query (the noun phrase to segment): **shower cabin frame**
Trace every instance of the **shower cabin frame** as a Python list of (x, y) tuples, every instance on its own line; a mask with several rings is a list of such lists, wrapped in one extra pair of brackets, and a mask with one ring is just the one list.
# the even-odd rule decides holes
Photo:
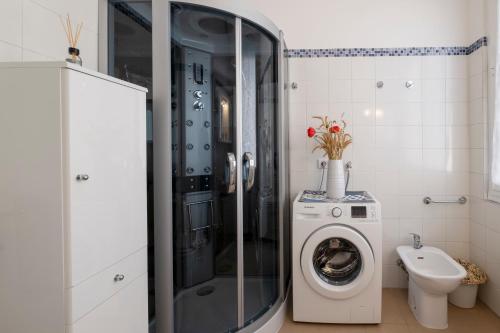
[[(157, 333), (174, 333), (173, 243), (173, 212), (171, 132), (171, 15), (170, 11), (172, 3), (189, 4), (225, 12), (235, 17), (236, 72), (236, 104), (235, 121), (236, 129), (237, 185), (237, 283), (238, 306), (237, 319), (239, 332), (245, 333), (256, 332), (266, 332), (265, 325), (280, 311), (283, 319), (290, 282), (290, 262), (288, 262), (288, 275), (286, 270), (285, 255), (290, 251), (284, 247), (291, 243), (285, 243), (284, 225), (289, 222), (288, 163), (288, 121), (286, 97), (287, 77), (284, 35), (271, 21), (261, 14), (234, 0), (152, 0), (153, 90), (153, 149), (154, 193), (155, 285), (156, 312), (155, 327)], [(249, 21), (263, 29), (276, 39), (278, 56), (277, 69), (278, 88), (277, 119), (279, 174), (278, 186), (279, 274), (279, 295), (274, 305), (264, 314), (252, 323), (244, 327), (244, 287), (243, 220), (243, 183), (242, 174), (243, 158), (242, 135), (243, 130), (242, 117), (242, 19)], [(98, 59), (99, 71), (107, 74), (109, 57), (108, 40), (108, 0), (99, 0), (99, 22)]]

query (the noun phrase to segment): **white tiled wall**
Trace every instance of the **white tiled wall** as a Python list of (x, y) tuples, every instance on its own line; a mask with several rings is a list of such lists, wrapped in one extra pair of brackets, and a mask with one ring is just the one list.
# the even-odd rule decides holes
[(50, 60), (62, 60), (66, 58), (68, 46), (63, 28), (59, 20), (59, 15), (64, 16), (69, 13), (74, 24), (83, 20), (84, 24), (79, 45), (85, 68), (97, 69), (97, 45), (98, 19), (97, 0), (1, 0), (0, 5), (0, 61), (27, 61)]
[(494, 88), (494, 77), (490, 76), (490, 82), (488, 83), (487, 60), (487, 48), (483, 48), (469, 57), (470, 132), (470, 166), (471, 212), (470, 235), (470, 258), (486, 271), (489, 277), (489, 282), (480, 288), (480, 297), (500, 316), (500, 204), (485, 200), (485, 193), (487, 189), (487, 152), (486, 148), (487, 136), (488, 85)]
[[(317, 115), (327, 115), (338, 119), (343, 112), (355, 142), (345, 153), (344, 160), (353, 162), (352, 178), (350, 189), (370, 190), (381, 200), (384, 230), (384, 263), (383, 282), (385, 287), (404, 287), (406, 282), (404, 276), (396, 265), (397, 255), (394, 249), (400, 244), (411, 244), (409, 232), (422, 234), (424, 243), (440, 247), (453, 256), (469, 257), (469, 205), (423, 205), (422, 198), (428, 195), (435, 199), (452, 199), (469, 194), (469, 132), (468, 101), (468, 64), (466, 56), (427, 56), (423, 57), (290, 58), (290, 81), (298, 83), (298, 88), (291, 91), (291, 187), (293, 196), (303, 188), (318, 189), (322, 171), (317, 168), (316, 159), (322, 156), (320, 152), (311, 153), (313, 142), (306, 137), (306, 127), (318, 125), (311, 117)], [(409, 89), (404, 85), (409, 80), (415, 84)], [(376, 88), (376, 81), (383, 81), (383, 88)]]

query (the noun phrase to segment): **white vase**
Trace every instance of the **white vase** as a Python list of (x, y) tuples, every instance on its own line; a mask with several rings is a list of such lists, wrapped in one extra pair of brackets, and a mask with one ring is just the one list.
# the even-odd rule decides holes
[(328, 197), (334, 199), (339, 199), (345, 196), (345, 187), (344, 166), (342, 160), (329, 160), (328, 162), (327, 183), (326, 181), (327, 195)]

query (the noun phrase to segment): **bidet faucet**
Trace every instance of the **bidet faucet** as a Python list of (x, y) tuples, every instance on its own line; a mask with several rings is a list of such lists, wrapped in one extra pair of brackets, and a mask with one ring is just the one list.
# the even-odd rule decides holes
[(411, 233), (409, 234), (413, 236), (413, 248), (418, 249), (422, 248), (423, 246), (423, 244), (421, 242), (421, 238), (419, 234), (413, 233)]

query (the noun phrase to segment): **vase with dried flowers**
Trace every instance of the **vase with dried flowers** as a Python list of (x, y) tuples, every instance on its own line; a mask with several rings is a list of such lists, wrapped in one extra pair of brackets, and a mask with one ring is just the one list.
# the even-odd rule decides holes
[(71, 20), (68, 14), (65, 23), (60, 16), (60, 20), (64, 30), (69, 44), (68, 51), (70, 57), (66, 59), (66, 61), (77, 64), (82, 65), (82, 60), (80, 56), (80, 51), (77, 47), (83, 25), (83, 21), (76, 25), (74, 34), (73, 31)]
[(352, 136), (345, 131), (347, 125), (345, 121), (328, 120), (327, 116), (321, 117), (317, 116), (312, 119), (317, 119), (321, 121), (320, 126), (316, 128), (310, 127), (307, 130), (308, 137), (314, 139), (316, 142), (313, 152), (319, 149), (323, 151), (325, 156), (329, 158), (328, 165), (327, 180), (326, 184), (328, 197), (338, 199), (345, 196), (345, 186), (344, 167), (342, 159), (344, 150), (352, 143)]

